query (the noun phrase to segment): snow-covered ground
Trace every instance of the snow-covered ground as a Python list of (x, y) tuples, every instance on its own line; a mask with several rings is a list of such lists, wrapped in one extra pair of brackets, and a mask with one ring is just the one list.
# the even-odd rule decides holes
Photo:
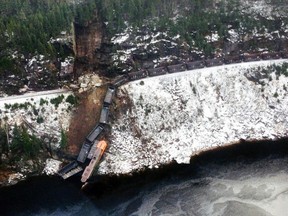
[[(12, 136), (14, 125), (24, 125), (29, 129), (29, 133), (35, 135), (48, 144), (51, 148), (56, 150), (60, 148), (61, 134), (62, 131), (66, 132), (68, 129), (70, 124), (70, 120), (72, 116), (73, 104), (66, 101), (66, 100), (69, 95), (73, 95), (73, 92), (63, 89), (56, 89), (56, 90), (28, 93), (27, 94), (0, 98), (0, 126), (4, 126), (8, 125), (10, 135)], [(21, 168), (21, 173), (17, 172), (10, 175), (7, 183), (3, 184), (16, 184), (17, 182), (26, 178), (26, 174), (29, 173), (31, 168), (25, 164)], [(50, 175), (55, 174), (58, 170), (61, 162), (52, 158), (47, 158), (45, 162), (45, 166), (43, 173)], [(55, 105), (55, 99), (58, 98), (59, 105)], [(41, 162), (40, 158), (38, 162)]]
[(274, 1), (274, 2), (270, 0), (242, 0), (241, 3), (244, 8), (245, 10), (246, 8), (246, 12), (253, 14), (258, 14), (269, 19), (273, 19), (275, 16), (278, 17), (281, 15), (283, 15), (287, 12), (288, 6), (287, 8), (287, 3), (284, 2), (286, 1)]
[(112, 173), (126, 173), (147, 167), (152, 168), (175, 160), (179, 163), (189, 163), (191, 156), (205, 150), (239, 142), (240, 139), (250, 140), (275, 139), (287, 136), (288, 120), (288, 98), (287, 94), (288, 78), (283, 75), (277, 77), (274, 72), (266, 76), (260, 77), (260, 81), (253, 82), (253, 77), (258, 76), (261, 68), (274, 64), (281, 64), (288, 60), (275, 60), (271, 61), (263, 61), (213, 67), (149, 78), (128, 83), (118, 90), (118, 96), (128, 96), (133, 104), (132, 108), (125, 113), (120, 113), (120, 117), (112, 124), (110, 148), (99, 168), (99, 174)]
[(47, 175), (52, 175), (57, 173), (59, 169), (62, 162), (51, 158), (50, 158), (46, 160), (45, 167), (43, 171), (43, 173), (45, 173)]
[[(8, 124), (11, 130), (9, 131), (11, 132), (14, 125), (18, 125), (25, 124), (29, 128), (31, 133), (43, 138), (43, 136), (51, 138), (51, 148), (58, 148), (61, 136), (61, 130), (66, 131), (69, 126), (72, 113), (72, 109), (73, 105), (67, 102), (66, 99), (69, 95), (73, 95), (73, 92), (69, 91), (65, 89), (57, 89), (55, 90), (45, 91), (39, 92), (29, 93), (22, 95), (8, 97), (4, 98), (0, 98), (0, 123), (4, 125), (4, 124)], [(62, 102), (57, 106), (50, 101), (58, 97), (63, 97)]]

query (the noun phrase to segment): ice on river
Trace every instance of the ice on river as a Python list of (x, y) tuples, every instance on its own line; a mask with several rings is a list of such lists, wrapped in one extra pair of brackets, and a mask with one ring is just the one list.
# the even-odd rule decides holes
[[(230, 166), (222, 165), (218, 167), (207, 167), (203, 177), (187, 181), (180, 183), (161, 186), (156, 190), (148, 191), (137, 198), (141, 200), (141, 204), (137, 210), (129, 214), (134, 216), (139, 215), (149, 215), (153, 216), (172, 215), (211, 216), (245, 216), (286, 216), (288, 211), (288, 186), (287, 182), (288, 174), (286, 166), (281, 160), (273, 160), (269, 161), (261, 161), (251, 164), (234, 164)], [(132, 202), (125, 206), (134, 206)], [(127, 212), (127, 208), (124, 208)]]

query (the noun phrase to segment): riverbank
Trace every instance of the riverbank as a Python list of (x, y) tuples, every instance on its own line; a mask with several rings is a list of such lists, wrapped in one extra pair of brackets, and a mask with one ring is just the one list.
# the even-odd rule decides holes
[[(229, 187), (235, 187), (237, 186), (228, 186), (228, 180), (235, 185), (237, 183), (238, 187), (242, 188), (251, 183), (249, 179), (261, 176), (261, 180), (256, 180), (263, 185), (267, 185), (267, 190), (282, 183), (275, 179), (268, 179), (268, 176), (275, 176), (282, 175), (287, 172), (288, 152), (288, 137), (275, 141), (243, 142), (238, 144), (203, 153), (191, 158), (191, 164), (182, 164), (172, 163), (154, 170), (148, 169), (145, 171), (123, 176), (105, 177), (97, 176), (94, 183), (84, 189), (84, 194), (80, 191), (79, 176), (68, 181), (64, 181), (59, 178), (45, 176), (32, 178), (12, 186), (0, 189), (0, 206), (2, 215), (19, 215), (23, 216), (38, 215), (54, 215), (58, 213), (62, 215), (80, 214), (91, 215), (140, 215), (151, 213), (152, 209), (160, 211), (152, 215), (160, 215), (169, 209), (174, 212), (179, 210), (174, 202), (177, 202), (177, 197), (168, 196), (167, 192), (176, 187), (180, 187), (171, 193), (177, 194), (183, 184), (190, 187), (182, 191), (182, 198), (188, 199), (187, 202), (191, 204), (197, 194), (198, 200), (202, 200), (207, 185), (211, 188), (209, 193), (215, 190), (221, 196), (226, 199), (225, 193), (229, 188), (218, 190), (219, 185), (225, 184)], [(258, 200), (260, 207), (267, 210), (265, 206), (271, 196), (263, 197), (259, 198), (258, 194), (266, 192), (259, 187), (255, 192), (255, 199)], [(242, 206), (234, 206), (234, 210), (244, 211), (245, 215), (249, 215), (248, 207), (246, 213), (243, 209)], [(272, 200), (271, 205), (279, 204), (279, 211), (282, 207), (281, 200)], [(156, 194), (162, 195), (163, 204), (159, 202), (158, 198), (152, 199)], [(186, 209), (186, 212), (193, 210), (197, 211), (197, 207), (193, 205)], [(247, 203), (252, 203), (254, 191), (247, 199)], [(245, 199), (246, 194), (243, 189), (241, 200)], [(207, 206), (207, 211), (209, 205), (203, 199), (203, 203)], [(146, 201), (151, 203), (151, 206), (147, 205)], [(185, 207), (181, 204), (184, 212)], [(190, 190), (192, 194), (187, 194)], [(165, 204), (168, 198), (169, 202)], [(242, 185), (240, 181), (244, 181)], [(149, 193), (152, 197), (148, 197)]]
[(236, 144), (220, 147), (203, 152), (193, 156), (190, 159), (190, 164), (179, 164), (175, 161), (169, 164), (163, 165), (158, 168), (144, 170), (139, 172), (135, 172), (127, 175), (119, 175), (95, 176), (92, 183), (86, 186), (83, 190), (87, 195), (102, 199), (102, 197), (110, 196), (109, 194), (120, 193), (124, 190), (129, 190), (129, 188), (140, 188), (152, 182), (156, 182), (165, 179), (188, 179), (199, 174), (199, 167), (212, 163), (223, 164), (232, 164), (245, 159), (247, 163), (262, 159), (273, 155), (284, 157), (288, 156), (288, 138), (283, 138), (275, 141), (270, 140), (260, 141), (246, 141), (244, 140)]

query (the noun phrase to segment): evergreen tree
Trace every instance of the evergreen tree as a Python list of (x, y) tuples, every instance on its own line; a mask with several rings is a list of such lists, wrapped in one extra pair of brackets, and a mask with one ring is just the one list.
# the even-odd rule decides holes
[(13, 154), (19, 151), (19, 149), (23, 148), (22, 147), (22, 139), (21, 132), (20, 128), (16, 125), (15, 124), (13, 129), (12, 136), (11, 148), (10, 148)]
[(14, 126), (12, 136), (11, 149), (12, 153), (18, 156), (23, 154), (24, 156), (29, 158), (37, 156), (38, 153), (41, 148), (41, 141), (34, 135), (30, 135), (27, 130), (26, 128), (22, 128), (15, 125)]
[(6, 133), (4, 129), (2, 128), (0, 128), (0, 154), (2, 153), (6, 153), (8, 150), (8, 146)]

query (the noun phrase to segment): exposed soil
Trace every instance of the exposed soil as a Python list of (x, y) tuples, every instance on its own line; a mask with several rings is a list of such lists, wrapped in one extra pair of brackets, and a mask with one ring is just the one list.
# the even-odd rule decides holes
[(78, 106), (76, 111), (75, 111), (70, 124), (68, 134), (67, 153), (73, 155), (77, 155), (79, 152), (83, 142), (85, 138), (94, 127), (98, 123), (100, 115), (103, 102), (106, 92), (106, 86), (104, 86), (95, 89), (95, 90), (80, 95), (80, 102)]
[(10, 170), (8, 170), (1, 168), (0, 171), (0, 188), (2, 185), (1, 184), (4, 182), (6, 182), (11, 174), (14, 173)]

